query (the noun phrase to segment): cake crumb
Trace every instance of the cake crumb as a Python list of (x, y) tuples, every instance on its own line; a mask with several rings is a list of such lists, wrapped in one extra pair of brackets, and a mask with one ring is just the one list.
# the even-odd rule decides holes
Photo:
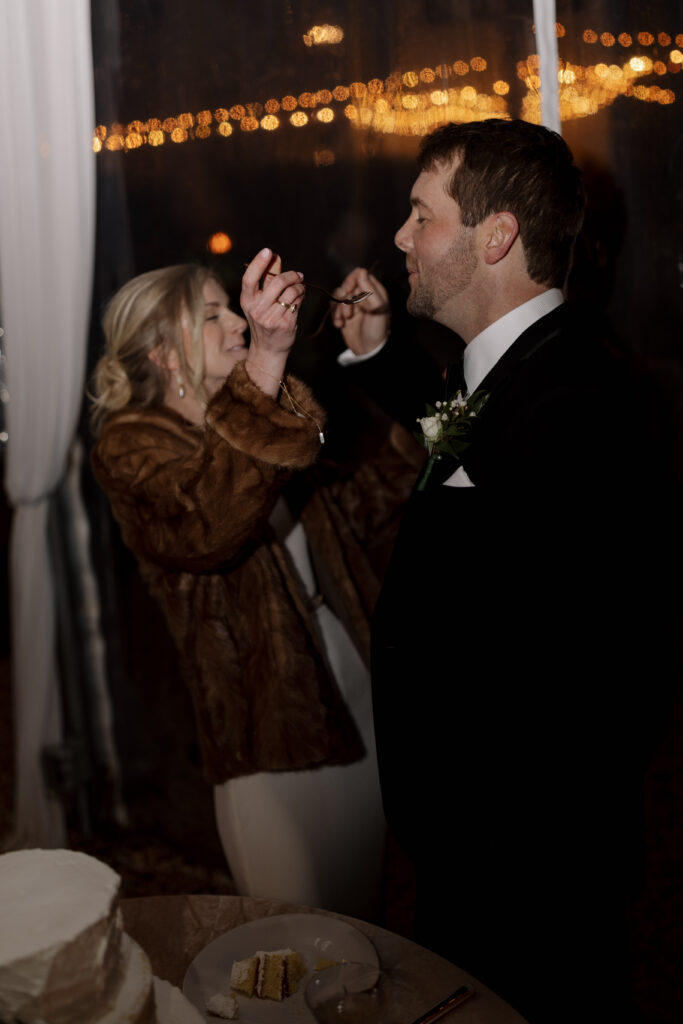
[(207, 1011), (213, 1015), (226, 1019), (232, 1020), (237, 1019), (238, 1009), (237, 1001), (234, 996), (217, 993), (208, 1000), (206, 1006)]

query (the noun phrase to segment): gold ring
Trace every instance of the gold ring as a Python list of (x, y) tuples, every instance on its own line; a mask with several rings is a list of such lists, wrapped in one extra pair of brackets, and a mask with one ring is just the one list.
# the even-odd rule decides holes
[(293, 303), (289, 306), (290, 311), (292, 314), (296, 314), (298, 308), (297, 304)]
[(280, 301), (278, 301), (278, 303), (281, 307), (285, 309), (290, 308), (291, 310), (291, 307), (287, 303)]

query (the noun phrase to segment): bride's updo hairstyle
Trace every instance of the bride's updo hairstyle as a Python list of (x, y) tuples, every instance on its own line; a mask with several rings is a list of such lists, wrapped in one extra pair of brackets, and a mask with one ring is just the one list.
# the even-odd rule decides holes
[[(189, 384), (200, 401), (208, 400), (203, 387), (204, 357), (202, 337), (204, 321), (203, 286), (212, 275), (210, 270), (195, 264), (181, 264), (148, 272), (131, 279), (115, 294), (106, 307), (102, 323), (106, 344), (105, 353), (96, 365), (93, 375), (90, 396), (92, 400), (91, 423), (95, 434), (108, 414), (132, 406), (150, 406), (163, 404), (170, 374), (165, 365), (172, 350), (177, 353), (179, 364), (178, 374), (184, 384)], [(183, 328), (189, 337), (193, 365), (188, 362), (183, 341)], [(154, 360), (149, 355), (155, 350), (159, 350)]]

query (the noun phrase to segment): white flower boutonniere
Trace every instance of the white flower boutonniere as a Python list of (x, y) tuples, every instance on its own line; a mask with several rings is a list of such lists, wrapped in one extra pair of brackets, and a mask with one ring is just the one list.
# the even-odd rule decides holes
[(436, 402), (434, 406), (427, 406), (427, 416), (417, 419), (422, 431), (415, 436), (423, 443), (429, 454), (429, 459), (418, 485), (418, 490), (424, 490), (435, 462), (445, 455), (457, 459), (470, 442), (469, 435), (473, 421), (477, 417), (488, 397), (485, 392), (476, 392), (467, 399), (459, 390), (455, 396), (442, 402)]

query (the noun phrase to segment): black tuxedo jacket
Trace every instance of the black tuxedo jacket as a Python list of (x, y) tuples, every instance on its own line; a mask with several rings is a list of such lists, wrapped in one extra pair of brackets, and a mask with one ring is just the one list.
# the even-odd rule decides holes
[[(474, 488), (452, 488), (438, 482), (458, 465), (446, 465), (408, 504), (373, 622), (372, 665), (376, 736), (385, 806), (390, 827), (425, 877), (439, 880), (439, 911), (449, 923), (453, 957), (533, 1014), (533, 999), (525, 1005), (525, 980), (539, 993), (538, 970), (545, 971), (550, 987), (568, 979), (558, 960), (577, 941), (592, 965), (608, 945), (622, 953), (624, 909), (637, 876), (640, 782), (660, 717), (663, 675), (670, 674), (670, 624), (655, 591), (665, 556), (666, 510), (657, 508), (658, 535), (651, 526), (656, 492), (647, 460), (648, 417), (624, 368), (599, 335), (566, 305), (545, 316), (517, 339), (480, 385), (489, 396), (461, 460)], [(391, 368), (388, 352), (381, 375), (394, 395), (407, 368)]]

